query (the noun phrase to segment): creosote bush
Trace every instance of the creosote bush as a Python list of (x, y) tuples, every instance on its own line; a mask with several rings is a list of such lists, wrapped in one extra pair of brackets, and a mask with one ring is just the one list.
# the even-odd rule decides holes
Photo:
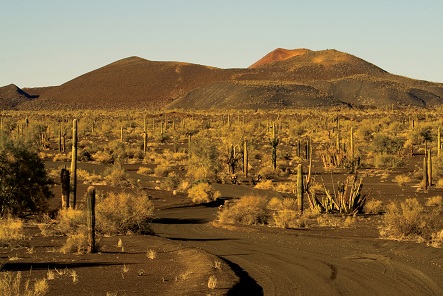
[(243, 196), (238, 201), (234, 202), (225, 203), (222, 209), (218, 214), (218, 220), (220, 223), (233, 224), (237, 223), (249, 225), (258, 225), (267, 224), (269, 217), (269, 213), (267, 210), (267, 199), (263, 197), (255, 196)]
[(416, 198), (411, 199), (407, 199), (403, 202), (392, 202), (387, 205), (385, 214), (384, 215), (384, 226), (380, 230), (380, 235), (387, 238), (411, 240), (424, 241), (430, 242), (442, 226), (441, 221), (441, 216), (443, 213), (443, 206), (433, 207), (426, 207), (420, 204)]
[(150, 233), (149, 223), (152, 217), (154, 209), (153, 203), (146, 194), (142, 193), (138, 194), (122, 192), (120, 193), (111, 192), (104, 198), (96, 204), (96, 224), (97, 230), (101, 233), (109, 235), (133, 233)]
[(191, 198), (194, 203), (198, 204), (203, 203), (207, 203), (215, 200), (219, 198), (221, 195), (219, 191), (215, 191), (210, 183), (204, 182), (199, 182), (197, 183), (192, 185), (188, 190), (188, 197)]

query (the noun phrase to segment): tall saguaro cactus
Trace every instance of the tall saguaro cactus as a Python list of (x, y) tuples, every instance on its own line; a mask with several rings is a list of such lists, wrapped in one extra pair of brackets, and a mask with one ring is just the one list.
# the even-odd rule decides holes
[(87, 210), (86, 208), (87, 216), (87, 240), (88, 244), (87, 249), (88, 253), (95, 253), (96, 251), (95, 236), (95, 198), (96, 192), (95, 187), (91, 186), (90, 186), (87, 191)]
[(70, 185), (70, 174), (68, 169), (64, 168), (61, 171), (61, 208), (63, 209), (67, 209), (69, 206)]
[(441, 155), (441, 127), (438, 127), (437, 138), (437, 157), (439, 158)]
[(275, 130), (275, 123), (273, 123), (272, 138), (269, 138), (269, 142), (272, 148), (272, 164), (274, 169), (276, 169), (277, 165), (277, 147), (279, 143), (279, 141), (276, 137)]
[(303, 179), (302, 164), (299, 164), (297, 167), (297, 183), (296, 188), (297, 200), (298, 208), (301, 214), (303, 211)]
[(243, 155), (243, 164), (244, 168), (243, 168), (245, 176), (246, 177), (248, 177), (248, 164), (249, 166), (248, 159), (248, 149), (247, 142), (248, 141), (244, 140)]
[(144, 155), (146, 155), (147, 149), (147, 118), (145, 114), (144, 118), (144, 122), (143, 137), (143, 149)]
[(75, 209), (76, 204), (77, 174), (77, 139), (78, 141), (77, 132), (77, 119), (73, 119), (72, 140), (72, 149), (71, 170), (71, 188), (70, 207), (74, 209)]

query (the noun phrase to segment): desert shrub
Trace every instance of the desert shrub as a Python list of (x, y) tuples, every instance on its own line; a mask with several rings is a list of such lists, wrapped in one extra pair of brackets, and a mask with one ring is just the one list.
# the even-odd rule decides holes
[(274, 188), (272, 180), (267, 180), (259, 182), (254, 186), (254, 188), (259, 189), (266, 190), (270, 190), (274, 189)]
[(60, 235), (66, 235), (78, 232), (78, 230), (82, 228), (86, 223), (86, 215), (85, 211), (77, 209), (67, 208), (69, 209), (63, 209), (58, 212), (58, 215), (56, 220), (57, 222), (54, 227), (55, 234)]
[(205, 138), (201, 137), (192, 138), (190, 156), (188, 160), (188, 164), (187, 177), (192, 181), (201, 180), (205, 179), (211, 181), (215, 181), (217, 178), (217, 174), (220, 170), (219, 153), (215, 144), (213, 140), (209, 140), (209, 138)]
[(85, 253), (87, 250), (88, 246), (87, 233), (87, 229), (84, 225), (78, 229), (74, 232), (72, 232), (67, 235), (67, 239), (66, 241), (60, 249), (60, 252), (65, 254), (70, 253)]
[(394, 183), (395, 182), (400, 186), (404, 186), (406, 182), (407, 183), (408, 183), (412, 181), (412, 178), (410, 176), (406, 175), (396, 175), (394, 179)]
[(96, 208), (96, 215), (97, 231), (102, 233), (111, 235), (114, 234), (139, 233), (150, 233), (149, 223), (154, 210), (153, 204), (147, 195), (140, 193), (142, 194), (124, 193), (126, 192), (118, 193), (111, 192), (103, 200), (97, 203)]
[(30, 281), (22, 282), (22, 276), (20, 271), (16, 272), (2, 271), (4, 272), (0, 272), (0, 295), (9, 296), (18, 296), (22, 295), (27, 296), (43, 296), (47, 294), (49, 289), (48, 283), (45, 278), (35, 281), (33, 286), (30, 285)]
[(255, 196), (245, 196), (234, 202), (225, 204), (222, 208), (218, 213), (218, 221), (221, 223), (232, 224), (237, 223), (249, 225), (255, 225), (268, 224), (269, 214), (266, 208), (267, 206), (267, 199), (263, 197)]
[(46, 201), (54, 196), (50, 188), (54, 183), (48, 176), (44, 166), (44, 162), (39, 158), (37, 153), (34, 152), (29, 148), (20, 143), (5, 143), (0, 150), (0, 216), (4, 216), (7, 214), (18, 215), (29, 211), (34, 212), (43, 212), (47, 207)]
[(150, 175), (154, 173), (152, 169), (148, 167), (139, 167), (138, 172), (137, 170), (137, 174), (144, 175)]
[(428, 198), (426, 202), (426, 206), (431, 207), (436, 207), (443, 206), (443, 200), (442, 196), (433, 196), (435, 197)]
[(385, 214), (384, 215), (384, 227), (380, 230), (380, 234), (384, 237), (399, 239), (409, 239), (423, 241), (430, 241), (432, 238), (432, 234), (438, 229), (442, 212), (442, 207), (432, 208), (426, 208), (418, 202), (417, 198), (412, 198), (400, 203), (398, 202), (392, 202), (387, 205)]
[(379, 168), (387, 168), (392, 169), (399, 168), (404, 166), (404, 161), (402, 157), (394, 155), (380, 154), (376, 154), (374, 157), (373, 163), (374, 167)]
[(154, 175), (158, 177), (165, 177), (169, 174), (170, 170), (170, 168), (169, 163), (165, 162), (163, 162), (159, 164), (154, 168)]
[(167, 190), (171, 191), (177, 189), (180, 183), (180, 180), (178, 175), (174, 172), (170, 172), (170, 174), (169, 172), (166, 178), (165, 177), (161, 184), (161, 188)]
[(193, 202), (198, 204), (203, 203), (205, 203), (213, 201), (220, 197), (220, 195), (221, 195), (219, 191), (214, 191), (213, 186), (210, 184), (206, 182), (199, 182), (197, 183), (192, 185), (188, 190), (188, 197), (192, 199)]
[(264, 179), (269, 180), (276, 179), (283, 172), (279, 169), (274, 169), (270, 167), (264, 167), (259, 170), (258, 175), (262, 176)]
[(24, 238), (23, 225), (23, 221), (19, 219), (15, 219), (10, 217), (9, 218), (0, 220), (0, 246), (6, 246), (15, 245), (16, 243)]
[(383, 212), (383, 205), (382, 201), (373, 199), (368, 199), (365, 204), (363, 208), (363, 212), (367, 214), (379, 214)]
[(95, 153), (91, 155), (92, 160), (99, 162), (103, 164), (113, 164), (114, 162), (114, 158), (108, 151), (104, 151), (100, 150)]
[(441, 230), (436, 232), (432, 234), (431, 242), (431, 246), (435, 247), (436, 248), (441, 248), (443, 245), (443, 229)]
[(105, 169), (104, 174), (106, 180), (110, 185), (115, 186), (122, 186), (122, 187), (127, 185), (130, 184), (130, 179), (128, 175), (122, 165), (121, 165), (117, 163), (112, 166), (108, 168)]
[(403, 149), (404, 145), (405, 139), (398, 137), (388, 135), (379, 133), (374, 136), (372, 143), (372, 151), (376, 153), (387, 154), (392, 155), (397, 154)]
[(273, 210), (272, 216), (273, 220), (273, 225), (277, 227), (284, 228), (295, 228), (302, 227), (306, 226), (306, 218), (301, 215), (297, 205), (297, 200), (294, 198), (286, 198), (282, 199), (278, 198), (273, 198), (268, 202), (267, 208)]

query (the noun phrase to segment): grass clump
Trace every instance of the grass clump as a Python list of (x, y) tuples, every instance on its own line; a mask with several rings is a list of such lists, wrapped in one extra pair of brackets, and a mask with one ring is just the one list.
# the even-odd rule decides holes
[(23, 229), (23, 221), (19, 219), (11, 218), (7, 218), (3, 220), (0, 220), (0, 246), (6, 246), (15, 245), (16, 243), (24, 238)]
[(48, 294), (49, 286), (46, 279), (37, 280), (31, 288), (29, 279), (23, 283), (21, 272), (7, 272), (0, 272), (0, 295), (9, 296), (9, 295), (14, 296), (24, 295), (25, 296), (42, 296)]

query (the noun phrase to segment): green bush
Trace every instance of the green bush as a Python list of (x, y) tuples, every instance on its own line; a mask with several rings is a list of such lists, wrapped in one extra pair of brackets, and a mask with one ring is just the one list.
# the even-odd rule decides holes
[(54, 183), (48, 176), (45, 170), (44, 163), (39, 157), (37, 153), (21, 143), (6, 143), (0, 151), (0, 216), (4, 216), (7, 214), (11, 214), (15, 216), (28, 212), (43, 212), (47, 207), (46, 200), (53, 197), (51, 187)]

